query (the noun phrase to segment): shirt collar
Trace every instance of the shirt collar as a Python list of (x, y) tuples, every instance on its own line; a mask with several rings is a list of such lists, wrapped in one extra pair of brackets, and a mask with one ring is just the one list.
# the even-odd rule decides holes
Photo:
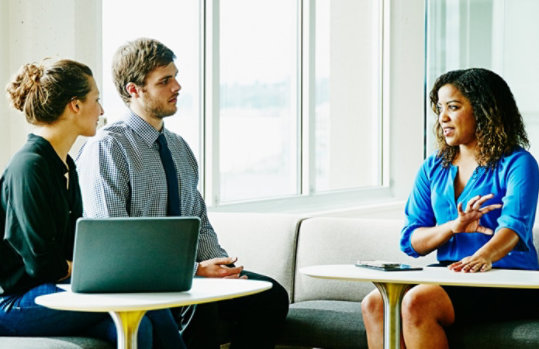
[(40, 136), (30, 133), (28, 136), (28, 141), (33, 143), (37, 145), (43, 152), (47, 154), (53, 162), (53, 165), (56, 170), (63, 175), (64, 174), (75, 169), (75, 164), (71, 157), (67, 154), (67, 164), (69, 168), (66, 165), (60, 158), (48, 140)]
[[(155, 143), (161, 132), (157, 131), (154, 127), (132, 111), (130, 110), (127, 120), (127, 124), (137, 135), (141, 137), (148, 147), (152, 147), (154, 143)], [(164, 132), (164, 126), (163, 129)]]

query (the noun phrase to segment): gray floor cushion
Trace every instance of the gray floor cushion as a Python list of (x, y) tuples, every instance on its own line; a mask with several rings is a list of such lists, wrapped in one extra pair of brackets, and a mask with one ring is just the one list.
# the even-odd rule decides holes
[[(335, 349), (350, 349), (367, 348), (366, 334), (362, 319), (360, 302), (314, 300), (296, 303), (291, 305), (286, 325), (280, 344), (287, 345), (307, 345), (314, 348)], [(450, 348), (469, 349), (487, 348), (492, 349), (537, 349), (539, 341), (539, 319), (497, 322), (485, 322), (463, 323), (450, 327), (447, 331), (450, 343)]]
[(486, 348), (493, 349), (537, 349), (539, 341), (539, 319), (534, 320), (520, 320), (497, 322), (474, 323), (473, 325), (465, 324), (458, 324), (448, 329), (448, 335), (451, 348), (468, 349)]
[(350, 349), (367, 348), (366, 335), (362, 319), (360, 302), (337, 301), (313, 300), (295, 303), (290, 306), (289, 313), (283, 335), (280, 344), (293, 345), (307, 345), (318, 348), (331, 349)]

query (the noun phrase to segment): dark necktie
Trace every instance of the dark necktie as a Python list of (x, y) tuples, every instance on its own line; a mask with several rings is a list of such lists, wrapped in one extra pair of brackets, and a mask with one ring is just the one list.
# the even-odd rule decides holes
[(161, 133), (157, 139), (157, 142), (159, 146), (159, 152), (160, 156), (165, 172), (168, 192), (167, 213), (168, 216), (180, 216), (180, 200), (178, 184), (177, 175), (176, 169), (172, 158), (171, 153), (168, 147), (167, 142), (163, 133)]

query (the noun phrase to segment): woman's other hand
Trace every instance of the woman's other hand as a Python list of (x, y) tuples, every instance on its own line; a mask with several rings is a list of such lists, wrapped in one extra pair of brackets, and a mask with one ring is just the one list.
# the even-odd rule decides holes
[(447, 267), (452, 271), (469, 273), (480, 272), (485, 272), (492, 269), (492, 261), (484, 257), (476, 256), (470, 256), (464, 258), (460, 261), (451, 264)]
[(469, 200), (467, 204), (466, 210), (462, 211), (462, 203), (459, 203), (457, 208), (458, 212), (458, 216), (453, 225), (452, 229), (453, 233), (464, 233), (477, 232), (489, 235), (493, 235), (493, 230), (480, 225), (480, 220), (483, 215), (493, 210), (501, 208), (502, 204), (494, 204), (481, 207), (484, 203), (492, 198), (494, 194), (490, 194), (482, 196), (476, 196)]
[(508, 228), (500, 228), (491, 239), (471, 256), (466, 257), (459, 261), (451, 264), (447, 267), (451, 270), (459, 272), (484, 272), (492, 269), (492, 264), (507, 255), (517, 244), (520, 238), (514, 231)]

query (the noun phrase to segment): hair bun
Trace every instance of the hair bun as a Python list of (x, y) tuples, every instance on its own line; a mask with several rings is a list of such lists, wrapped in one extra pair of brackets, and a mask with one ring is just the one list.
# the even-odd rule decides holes
[(29, 95), (39, 88), (41, 83), (41, 78), (43, 77), (45, 69), (43, 65), (36, 63), (30, 63), (22, 66), (14, 79), (10, 82), (6, 88), (9, 97), (14, 108), (23, 112), (25, 103)]

